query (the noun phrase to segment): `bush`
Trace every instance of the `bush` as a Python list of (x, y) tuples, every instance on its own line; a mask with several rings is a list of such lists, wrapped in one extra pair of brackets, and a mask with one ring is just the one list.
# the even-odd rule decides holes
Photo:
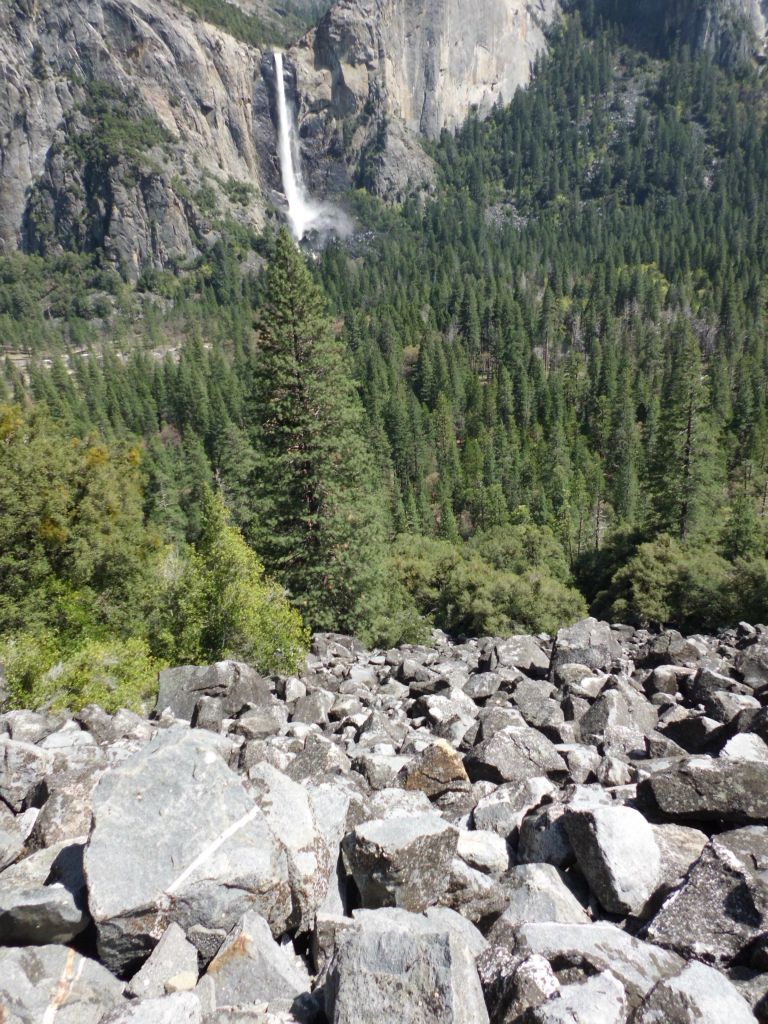
[(641, 544), (623, 567), (615, 573), (609, 592), (599, 596), (593, 608), (594, 614), (604, 614), (613, 621), (622, 621), (641, 626), (674, 626), (685, 632), (716, 629), (734, 619), (734, 607), (741, 601), (734, 589), (734, 568), (712, 548), (684, 546), (667, 534), (662, 534), (653, 541)]
[(552, 631), (587, 615), (586, 604), (581, 594), (569, 584), (563, 550), (551, 532), (528, 523), (516, 526), (495, 528), (462, 545), (421, 537), (400, 536), (395, 540), (392, 563), (399, 580), (412, 597), (419, 612), (436, 626), (455, 636), (506, 635), (517, 632)]
[(161, 665), (151, 656), (147, 643), (139, 639), (102, 641), (88, 639), (77, 649), (68, 653), (62, 651), (58, 638), (53, 634), (44, 632), (39, 634), (19, 634), (8, 639), (0, 650), (0, 660), (5, 666), (14, 705), (18, 707), (77, 710), (94, 702), (110, 713), (126, 707), (136, 711), (145, 710), (154, 699), (157, 689), (157, 675)]

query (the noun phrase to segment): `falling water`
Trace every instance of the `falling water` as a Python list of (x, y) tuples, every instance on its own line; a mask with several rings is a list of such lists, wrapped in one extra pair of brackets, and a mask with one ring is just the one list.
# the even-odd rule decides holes
[(278, 151), (284, 192), (288, 210), (288, 222), (294, 236), (299, 242), (311, 228), (322, 238), (332, 233), (345, 238), (352, 230), (352, 223), (345, 213), (333, 204), (314, 200), (308, 195), (301, 172), (301, 159), (294, 122), (293, 111), (286, 98), (284, 78), (283, 54), (277, 50), (273, 55), (275, 72), (278, 125)]
[(312, 202), (306, 192), (301, 172), (299, 152), (294, 140), (293, 120), (286, 99), (283, 72), (283, 56), (281, 52), (274, 52), (278, 120), (279, 156), (283, 186), (288, 208), (288, 219), (294, 237), (300, 241), (308, 230), (323, 218), (324, 208), (322, 204)]

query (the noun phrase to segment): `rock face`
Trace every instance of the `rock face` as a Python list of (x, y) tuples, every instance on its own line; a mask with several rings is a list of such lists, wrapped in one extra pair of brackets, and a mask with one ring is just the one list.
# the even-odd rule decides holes
[[(319, 24), (290, 54), (296, 73), (302, 137), (316, 187), (343, 187), (350, 181), (371, 185), (385, 195), (401, 196), (409, 186), (427, 184), (433, 172), (414, 135), (438, 136), (442, 128), (458, 127), (473, 105), (484, 116), (498, 101), (509, 102), (518, 87), (528, 85), (534, 60), (545, 47), (544, 29), (554, 21), (560, 10), (558, 0), (478, 0), (469, 18), (463, 0), (338, 0)], [(332, 159), (314, 159), (319, 150)]]
[[(196, 18), (172, 0), (70, 0), (54, 5), (21, 0), (0, 6), (0, 253), (23, 249), (41, 254), (99, 249), (128, 278), (195, 256), (216, 238), (215, 220), (226, 216), (258, 229), (282, 188), (277, 160), (273, 58)], [(467, 19), (461, 0), (342, 0), (291, 52), (287, 63), (298, 102), (305, 171), (317, 193), (338, 192), (359, 181), (390, 195), (429, 182), (433, 171), (415, 136), (459, 124), (474, 104), (483, 113), (529, 81), (532, 62), (545, 45), (543, 30), (556, 16), (559, 0), (480, 0), (480, 9)], [(106, 113), (116, 126), (110, 156), (104, 160), (98, 144)]]
[[(258, 676), (244, 665), (188, 666), (166, 674), (153, 718), (88, 709), (74, 717), (19, 710), (0, 716), (0, 1021), (9, 1024), (397, 1024), (737, 1024), (768, 1020), (768, 781), (755, 739), (765, 742), (768, 689), (762, 684), (768, 629), (753, 626), (707, 638), (633, 631), (588, 620), (550, 637), (483, 638), (458, 645), (435, 633), (432, 646), (369, 653), (350, 637), (317, 636), (303, 671), (291, 679)], [(706, 695), (742, 696), (746, 687), (756, 696), (731, 718), (699, 731)]]
[[(41, 5), (25, 1), (0, 8), (0, 136), (3, 140), (3, 158), (0, 164), (0, 252), (22, 247), (38, 252), (103, 247), (107, 258), (129, 276), (197, 253), (196, 236), (211, 232), (212, 218), (193, 197), (202, 186), (211, 191), (219, 212), (256, 227), (262, 226), (271, 186), (278, 182), (269, 94), (261, 75), (261, 53), (185, 13), (168, 0), (108, 0), (96, 5), (86, 0)], [(86, 156), (88, 137), (100, 128), (87, 112), (106, 108), (117, 113), (117, 126), (139, 125), (140, 145), (125, 143), (118, 158), (102, 165)], [(230, 181), (247, 186), (245, 202), (231, 201), (223, 185)], [(150, 123), (157, 128), (151, 135), (141, 127)]]

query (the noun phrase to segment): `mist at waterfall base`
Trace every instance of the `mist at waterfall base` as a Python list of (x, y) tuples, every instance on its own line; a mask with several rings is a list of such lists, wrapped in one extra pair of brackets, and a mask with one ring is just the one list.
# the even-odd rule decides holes
[(302, 176), (300, 152), (296, 135), (294, 112), (286, 97), (282, 52), (273, 53), (274, 60), (278, 124), (278, 152), (284, 193), (287, 205), (287, 216), (290, 229), (295, 239), (299, 242), (312, 232), (323, 238), (331, 234), (346, 237), (352, 232), (352, 224), (346, 214), (331, 203), (315, 200), (309, 196)]

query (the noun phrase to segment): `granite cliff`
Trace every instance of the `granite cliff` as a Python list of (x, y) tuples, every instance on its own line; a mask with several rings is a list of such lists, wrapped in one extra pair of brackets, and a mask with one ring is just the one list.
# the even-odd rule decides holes
[[(215, 240), (223, 222), (234, 221), (259, 230), (280, 203), (281, 184), (276, 152), (274, 64), (270, 53), (233, 37), (172, 0), (67, 0), (55, 5), (32, 0), (0, 0), (0, 252), (99, 251), (128, 278), (194, 259)], [(534, 60), (546, 45), (546, 30), (574, 0), (477, 0), (470, 10), (459, 0), (338, 0), (316, 25), (286, 53), (286, 81), (297, 112), (303, 170), (312, 191), (321, 196), (364, 186), (392, 200), (433, 186), (435, 170), (419, 139), (457, 126), (474, 106), (482, 116), (529, 81)], [(762, 54), (768, 25), (768, 0), (673, 0), (660, 6), (658, 0), (602, 0), (609, 16), (622, 20), (628, 33), (653, 30), (669, 39), (678, 38), (726, 63)]]
[[(54, 6), (30, 0), (2, 0), (0, 16), (0, 252), (23, 250), (40, 253), (100, 249), (128, 277), (196, 257), (225, 218), (261, 228), (280, 190), (274, 127), (274, 66), (269, 54), (238, 40), (168, 0), (69, 0)], [(304, 164), (313, 189), (335, 192), (364, 183), (394, 197), (431, 180), (432, 171), (415, 133), (434, 134), (461, 121), (472, 104), (484, 112), (529, 79), (532, 59), (545, 44), (543, 30), (556, 14), (556, 0), (482, 0), (474, 18), (463, 17), (458, 0), (341, 0), (291, 52), (286, 61), (299, 111)]]

